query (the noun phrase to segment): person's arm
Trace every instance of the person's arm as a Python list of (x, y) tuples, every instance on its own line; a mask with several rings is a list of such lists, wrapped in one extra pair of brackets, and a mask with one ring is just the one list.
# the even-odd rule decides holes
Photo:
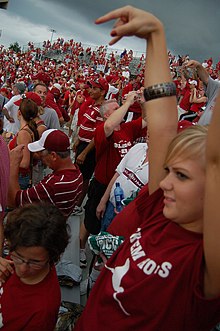
[(206, 179), (205, 192), (204, 215), (204, 239), (205, 271), (204, 293), (206, 297), (212, 298), (220, 295), (220, 244), (219, 238), (220, 226), (219, 218), (220, 220), (219, 203), (220, 177), (220, 151), (219, 147), (220, 131), (220, 93), (215, 105), (211, 123), (209, 127), (206, 149)]
[(2, 110), (2, 112), (6, 118), (10, 123), (14, 123), (15, 121), (14, 120), (9, 114), (8, 110), (4, 107)]
[(98, 219), (101, 219), (104, 215), (106, 209), (106, 205), (109, 199), (111, 190), (116, 180), (119, 176), (120, 175), (116, 172), (110, 181), (103, 196), (102, 197), (99, 204), (98, 205), (96, 211), (96, 215)]
[(186, 68), (190, 68), (194, 69), (194, 67), (197, 71), (197, 73), (199, 77), (206, 86), (208, 83), (209, 75), (208, 73), (202, 65), (201, 63), (195, 60), (189, 60), (185, 65)]
[(83, 151), (79, 154), (76, 160), (76, 163), (79, 164), (83, 164), (85, 160), (87, 155), (90, 151), (94, 149), (95, 145), (94, 140), (94, 138), (93, 138)]
[(106, 120), (104, 124), (104, 128), (105, 136), (108, 137), (112, 134), (115, 128), (120, 125), (120, 124), (123, 120), (130, 106), (133, 104), (137, 97), (137, 92), (135, 91), (133, 91), (128, 93), (126, 100), (123, 105), (111, 114)]
[(24, 145), (19, 145), (11, 151), (10, 152), (10, 176), (9, 180), (8, 199), (8, 207), (10, 208), (14, 208), (15, 206), (15, 200), (17, 192), (20, 191), (19, 183), (18, 180), (18, 176), (20, 163), (23, 157), (23, 153)]
[[(112, 39), (109, 44), (113, 45), (124, 36), (129, 36), (133, 35), (146, 40), (147, 44), (145, 74), (145, 88), (153, 85), (167, 82), (172, 83), (167, 52), (165, 33), (163, 25), (156, 17), (149, 13), (130, 6), (127, 6), (113, 11), (98, 19), (95, 23), (103, 23), (113, 19), (118, 19), (111, 32)], [(159, 187), (159, 183), (165, 177), (164, 162), (166, 153), (169, 144), (177, 132), (177, 109), (176, 96), (162, 97), (146, 102), (144, 107), (146, 113), (149, 136), (149, 166), (150, 164), (149, 192), (152, 193)]]
[(20, 163), (20, 168), (28, 169), (30, 165), (30, 152), (27, 147), (28, 143), (31, 143), (32, 141), (30, 134), (30, 133), (25, 130), (20, 130), (17, 137), (17, 145), (23, 144), (24, 145), (23, 152), (23, 157)]

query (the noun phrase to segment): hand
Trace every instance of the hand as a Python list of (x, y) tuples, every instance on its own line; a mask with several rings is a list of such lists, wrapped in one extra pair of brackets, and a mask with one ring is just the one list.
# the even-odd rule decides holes
[(60, 117), (59, 120), (61, 127), (64, 123), (65, 122), (63, 117)]
[(14, 118), (10, 117), (8, 118), (7, 118), (10, 123), (15, 123), (15, 122)]
[(10, 152), (10, 165), (15, 167), (19, 167), (20, 164), (23, 157), (23, 150), (25, 146), (24, 144), (21, 144), (17, 146), (12, 150)]
[(76, 160), (76, 162), (78, 165), (82, 165), (84, 163), (86, 156), (86, 154), (82, 152), (83, 153), (79, 154)]
[(10, 275), (14, 273), (14, 269), (13, 268), (14, 264), (13, 261), (5, 259), (1, 257), (0, 258), (0, 280), (3, 284), (10, 276)]
[(131, 91), (126, 95), (125, 104), (127, 103), (129, 104), (129, 108), (135, 101), (138, 101), (138, 95), (137, 91)]
[(107, 14), (99, 18), (94, 23), (99, 24), (107, 22), (113, 19), (117, 19), (116, 23), (115, 23), (111, 32), (111, 36), (114, 38), (109, 42), (109, 45), (112, 45), (119, 41), (123, 36), (136, 36), (140, 38), (148, 39), (151, 33), (155, 32), (159, 29), (163, 28), (162, 23), (153, 15), (145, 11), (135, 8), (131, 6), (126, 6), (121, 8), (120, 8), (110, 12)]
[(106, 203), (105, 203), (101, 201), (100, 202), (97, 207), (96, 210), (96, 215), (99, 220), (102, 218), (103, 218), (106, 208)]
[(143, 105), (145, 103), (144, 92), (144, 87), (141, 87), (140, 90), (137, 91), (138, 95), (137, 102), (141, 105)]
[(189, 61), (184, 63), (184, 66), (187, 68), (195, 69), (199, 66), (201, 66), (201, 63), (195, 60), (189, 60)]

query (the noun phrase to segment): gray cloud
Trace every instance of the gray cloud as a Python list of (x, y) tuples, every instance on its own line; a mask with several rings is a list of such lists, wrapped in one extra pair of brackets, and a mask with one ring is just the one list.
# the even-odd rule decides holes
[[(189, 54), (191, 58), (194, 58), (202, 61), (212, 56), (215, 62), (219, 61), (219, 40), (218, 35), (220, 24), (218, 15), (219, 9), (219, 0), (183, 0), (123, 0), (112, 1), (106, 0), (98, 0), (94, 1), (88, 0), (37, 0), (10, 0), (7, 13), (8, 16), (13, 15), (23, 17), (26, 24), (30, 23), (32, 32), (30, 36), (34, 37), (35, 43), (38, 36), (38, 42), (51, 38), (49, 30), (51, 27), (57, 31), (56, 37), (60, 36), (77, 40), (82, 40), (83, 43), (102, 44), (107, 44), (110, 39), (109, 32), (113, 22), (107, 23), (101, 26), (96, 26), (93, 21), (98, 17), (113, 9), (129, 4), (137, 6), (139, 8), (150, 11), (157, 16), (165, 24), (168, 48), (176, 54)], [(146, 48), (142, 40), (126, 38), (113, 47), (123, 48), (126, 47), (143, 52)], [(34, 25), (37, 32), (34, 36)], [(24, 39), (20, 35), (20, 39), (24, 43)], [(27, 39), (27, 30), (25, 36)], [(43, 29), (45, 31), (42, 36)]]

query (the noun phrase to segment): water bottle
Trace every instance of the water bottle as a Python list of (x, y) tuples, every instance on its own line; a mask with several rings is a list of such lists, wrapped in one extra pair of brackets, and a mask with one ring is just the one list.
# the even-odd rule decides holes
[(121, 202), (124, 198), (124, 193), (121, 187), (120, 188), (120, 183), (118, 182), (116, 182), (116, 186), (114, 190), (115, 203), (116, 207), (116, 211), (119, 212), (121, 211), (123, 206), (122, 207), (122, 202)]

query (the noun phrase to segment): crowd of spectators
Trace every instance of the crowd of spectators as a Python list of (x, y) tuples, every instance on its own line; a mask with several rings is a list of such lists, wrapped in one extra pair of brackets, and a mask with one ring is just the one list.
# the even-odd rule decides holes
[[(148, 142), (146, 138), (148, 119), (144, 114), (143, 97), (147, 68), (145, 53), (136, 59), (132, 50), (125, 49), (121, 52), (109, 51), (107, 46), (98, 46), (94, 51), (91, 46), (84, 48), (83, 44), (72, 39), (67, 41), (60, 37), (52, 43), (48, 40), (43, 42), (42, 48), (36, 48), (33, 42), (29, 42), (27, 50), (19, 52), (0, 46), (0, 118), (1, 150), (7, 142), (10, 150), (10, 174), (7, 201), (1, 197), (0, 205), (2, 214), (0, 225), (0, 245), (3, 245), (3, 215), (5, 207), (17, 208), (26, 204), (38, 203), (43, 200), (56, 206), (67, 219), (71, 213), (81, 214), (84, 200), (87, 195), (88, 200), (85, 205), (85, 216), (80, 235), (81, 268), (87, 265), (85, 246), (90, 233), (96, 235), (102, 230), (106, 230), (111, 223), (115, 215), (113, 190), (117, 180), (126, 186), (126, 199), (133, 192), (139, 191), (148, 181), (148, 170), (142, 180), (141, 171), (148, 168)], [(176, 56), (168, 52), (171, 79), (176, 87), (176, 96), (178, 108), (178, 121), (188, 121), (187, 126), (201, 121), (205, 124), (209, 124), (217, 94), (220, 89), (220, 61), (214, 65), (212, 58), (206, 59), (201, 63), (191, 59), (188, 55)], [(15, 255), (14, 262), (29, 267), (32, 262), (23, 258), (26, 254), (19, 256)], [(110, 212), (106, 206), (110, 197)], [(53, 171), (45, 176), (45, 169)], [(125, 154), (132, 155), (132, 163), (130, 157), (124, 158)], [(39, 179), (34, 177), (38, 171)], [(2, 160), (0, 165), (3, 170)], [(147, 192), (142, 191), (142, 196)]]

